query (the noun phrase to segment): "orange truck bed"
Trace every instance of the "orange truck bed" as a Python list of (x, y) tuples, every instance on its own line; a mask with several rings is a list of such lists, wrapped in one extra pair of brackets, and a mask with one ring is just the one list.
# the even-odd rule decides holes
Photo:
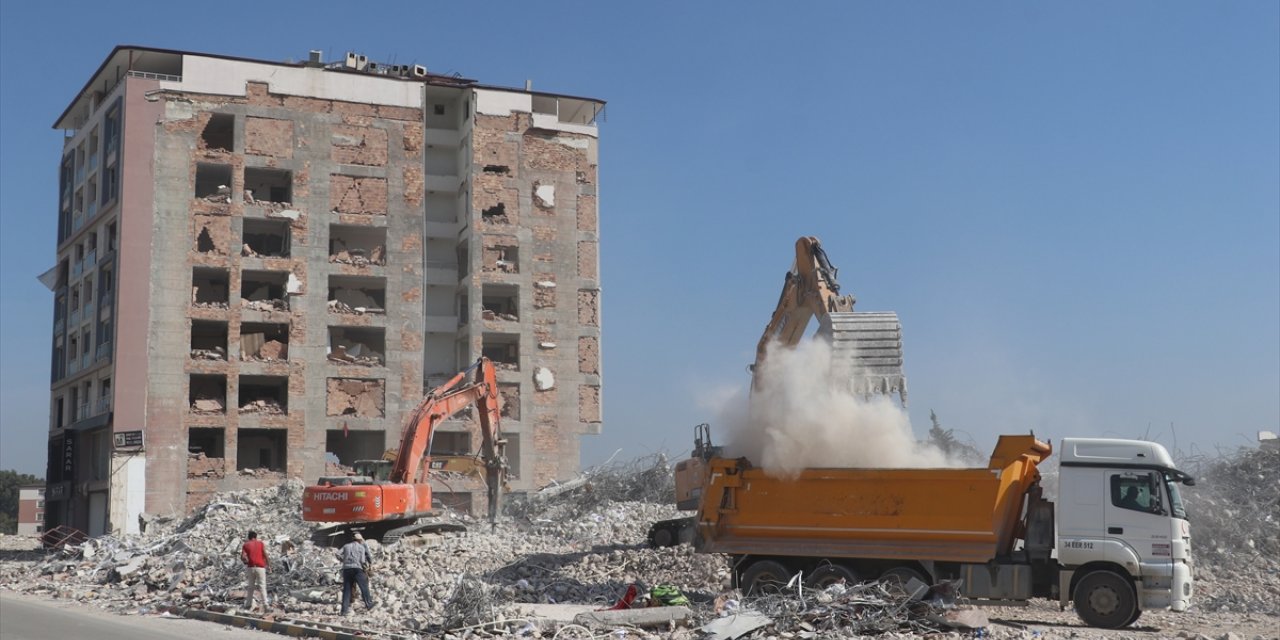
[(774, 477), (743, 459), (712, 458), (697, 517), (700, 551), (744, 555), (874, 558), (981, 563), (1008, 553), (1021, 533), (1021, 513), (1026, 492), (1039, 481), (1037, 464), (1051, 454), (1051, 446), (1028, 436), (1002, 436), (986, 469), (883, 469), (813, 468), (802, 471), (798, 477)]

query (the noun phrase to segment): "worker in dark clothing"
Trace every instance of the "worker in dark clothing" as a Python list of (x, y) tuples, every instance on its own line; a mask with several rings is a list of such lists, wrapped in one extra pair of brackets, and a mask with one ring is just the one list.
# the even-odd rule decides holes
[(356, 532), (353, 540), (342, 547), (338, 553), (342, 562), (342, 573), (343, 581), (341, 607), (341, 615), (348, 615), (350, 610), (353, 587), (358, 584), (363, 601), (367, 609), (372, 609), (375, 605), (370, 595), (367, 572), (371, 564), (371, 557), (362, 535)]
[(1149, 510), (1138, 502), (1138, 488), (1133, 485), (1129, 485), (1124, 491), (1123, 495), (1118, 505), (1123, 508), (1144, 511)]

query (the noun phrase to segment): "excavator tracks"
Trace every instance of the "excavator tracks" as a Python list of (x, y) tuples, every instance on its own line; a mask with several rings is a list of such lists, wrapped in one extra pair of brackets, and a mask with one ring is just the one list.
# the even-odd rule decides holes
[(897, 395), (903, 407), (907, 406), (907, 383), (903, 368), (902, 327), (896, 312), (832, 312), (820, 318), (821, 325), (818, 334), (829, 341), (832, 348), (831, 375), (833, 380), (848, 381), (852, 392), (867, 397), (875, 395)]

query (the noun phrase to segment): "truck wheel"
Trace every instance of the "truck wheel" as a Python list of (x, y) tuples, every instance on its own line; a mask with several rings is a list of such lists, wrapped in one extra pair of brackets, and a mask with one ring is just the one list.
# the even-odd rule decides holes
[(913, 568), (905, 566), (898, 566), (885, 571), (881, 576), (881, 580), (888, 584), (890, 588), (895, 589), (908, 596), (914, 595), (908, 589), (907, 585), (914, 579), (929, 586), (930, 581), (924, 574)]
[(1137, 607), (1135, 594), (1132, 585), (1123, 577), (1112, 571), (1099, 570), (1088, 574), (1080, 580), (1073, 594), (1074, 607), (1082, 620), (1088, 625), (1101, 628), (1115, 629), (1124, 627), (1137, 618), (1140, 613)]
[(751, 595), (761, 595), (781, 592), (793, 575), (791, 571), (781, 563), (771, 560), (761, 560), (753, 563), (742, 573), (741, 583), (744, 594)]
[(667, 527), (655, 527), (650, 536), (651, 546), (655, 548), (660, 548), (674, 546), (675, 542), (673, 533), (671, 529)]
[(854, 585), (861, 581), (857, 574), (851, 569), (841, 564), (827, 562), (817, 567), (805, 579), (806, 586), (817, 589), (825, 589), (833, 584), (843, 581), (846, 585)]

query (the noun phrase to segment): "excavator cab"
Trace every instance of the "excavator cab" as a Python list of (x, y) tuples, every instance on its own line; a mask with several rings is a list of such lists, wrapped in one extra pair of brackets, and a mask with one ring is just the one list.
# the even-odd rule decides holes
[(363, 476), (369, 478), (370, 482), (385, 482), (389, 480), (389, 476), (392, 468), (392, 462), (384, 459), (377, 460), (356, 460), (353, 465), (357, 476)]

